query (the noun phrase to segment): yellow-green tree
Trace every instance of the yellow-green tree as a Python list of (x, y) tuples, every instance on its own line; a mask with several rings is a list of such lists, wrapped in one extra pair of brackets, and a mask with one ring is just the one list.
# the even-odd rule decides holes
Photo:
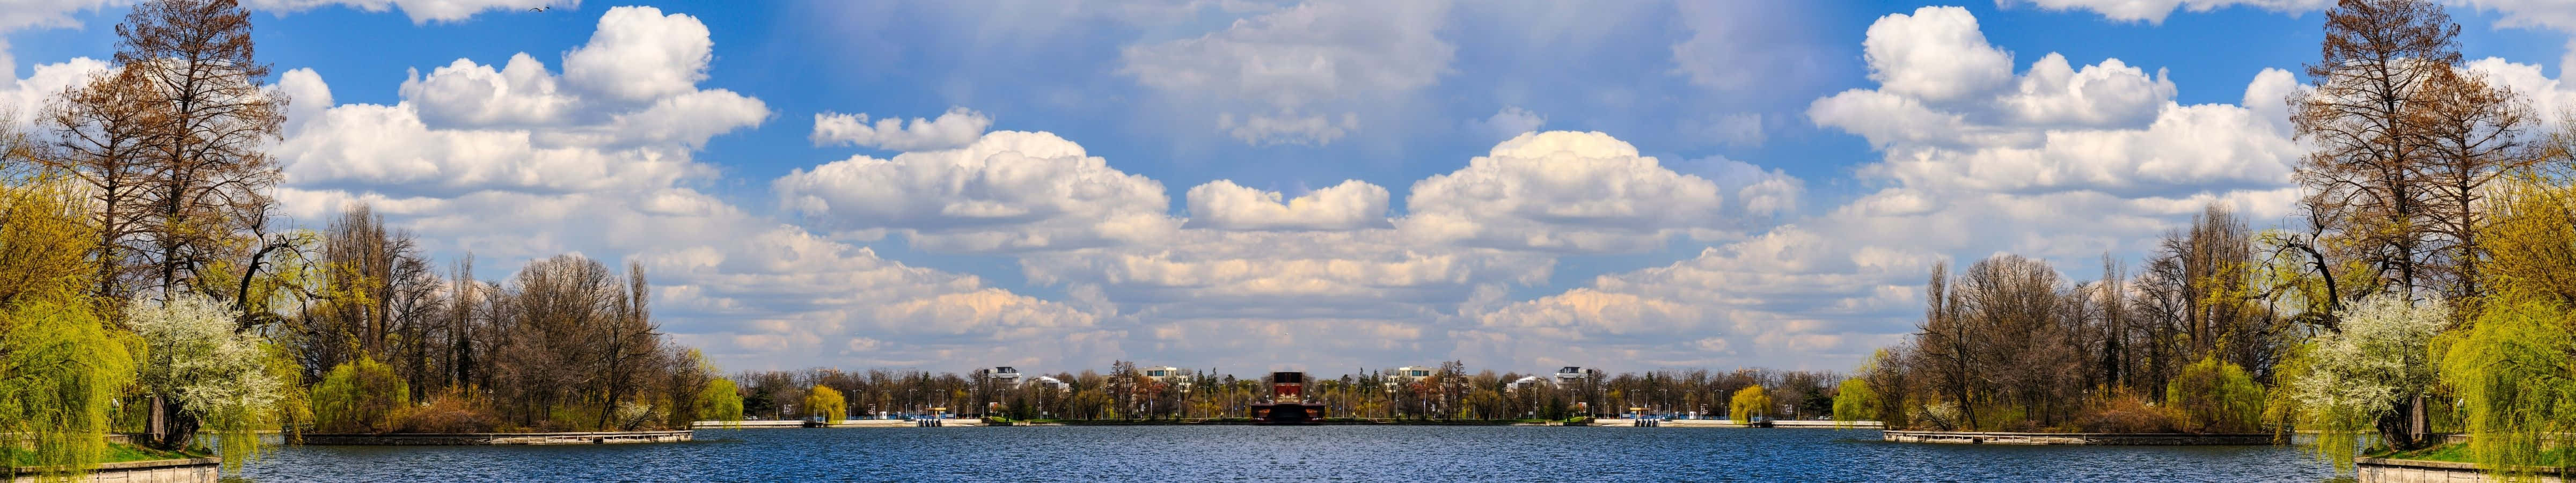
[[(24, 436), (0, 439), (0, 446), (29, 452), (31, 466), (48, 469), (35, 476), (68, 481), (93, 468), (105, 455), (112, 403), (132, 382), (136, 373), (132, 336), (109, 328), (95, 311), (101, 305), (86, 295), (96, 272), (84, 257), (93, 242), (95, 230), (77, 204), (73, 190), (45, 176), (14, 179), (18, 184), (0, 184), (0, 275), (0, 315), (0, 432)], [(24, 154), (11, 142), (0, 160)]]
[(1755, 417), (1767, 417), (1769, 409), (1773, 403), (1772, 399), (1760, 385), (1753, 385), (1739, 390), (1732, 395), (1729, 406), (1730, 419), (1735, 423), (1744, 424), (1751, 422)]
[(2185, 366), (2167, 386), (2166, 402), (2183, 414), (2185, 430), (2206, 433), (2248, 433), (2257, 431), (2262, 416), (2265, 392), (2241, 366), (2205, 355), (2202, 360)]
[(384, 433), (394, 430), (401, 409), (409, 400), (407, 385), (389, 366), (367, 357), (336, 366), (312, 389), (311, 404), (319, 433)]
[(806, 414), (821, 417), (825, 424), (838, 424), (846, 419), (846, 402), (842, 393), (827, 386), (815, 385), (803, 399), (803, 407)]
[(2532, 478), (2528, 469), (2539, 467), (2557, 435), (2576, 430), (2576, 361), (2567, 356), (2576, 350), (2576, 312), (2569, 303), (2576, 298), (2576, 215), (2569, 188), (2527, 182), (2507, 189), (2483, 234), (2492, 257), (2479, 274), (2492, 292), (2472, 322), (2436, 341), (2441, 380), (2457, 399), (2470, 439), (2470, 452), (2483, 468), (2516, 479)]
[(743, 418), (743, 401), (736, 384), (731, 380), (723, 378), (714, 378), (697, 395), (697, 409), (701, 418), (714, 421), (722, 421), (732, 425), (738, 424)]
[(1877, 417), (1883, 403), (1864, 378), (1855, 377), (1844, 380), (1839, 386), (1833, 401), (1833, 414), (1839, 426), (1847, 427), (1853, 422), (1864, 421)]

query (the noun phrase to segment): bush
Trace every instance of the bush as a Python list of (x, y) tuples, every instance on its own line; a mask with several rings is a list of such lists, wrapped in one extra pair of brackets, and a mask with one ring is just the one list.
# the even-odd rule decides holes
[(613, 421), (616, 425), (616, 429), (622, 431), (635, 431), (654, 420), (660, 419), (662, 411), (656, 406), (651, 404), (630, 401), (618, 403), (613, 413)]
[(2171, 409), (2152, 405), (2140, 397), (2122, 391), (2095, 403), (2091, 410), (2077, 416), (2075, 422), (2076, 430), (2082, 432), (2107, 433), (2171, 433), (2182, 432), (2182, 423)]
[(395, 430), (398, 417), (409, 400), (406, 384), (385, 364), (369, 359), (362, 359), (334, 367), (312, 391), (311, 401), (319, 433), (383, 433)]
[(2205, 356), (2201, 361), (2185, 366), (2168, 387), (2165, 401), (2179, 413), (2184, 431), (2204, 433), (2247, 433), (2259, 431), (2265, 395), (2264, 389), (2255, 383), (2242, 367)]
[(467, 391), (452, 388), (430, 399), (429, 405), (406, 411), (397, 420), (396, 431), (408, 433), (477, 433), (496, 432), (500, 426), (498, 420), (480, 398)]

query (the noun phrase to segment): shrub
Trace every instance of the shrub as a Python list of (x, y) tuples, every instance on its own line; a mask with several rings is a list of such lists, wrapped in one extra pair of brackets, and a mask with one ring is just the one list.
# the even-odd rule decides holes
[(410, 433), (476, 433), (495, 432), (501, 425), (482, 399), (465, 390), (451, 388), (430, 399), (428, 405), (407, 411), (398, 418), (396, 431)]
[(2179, 412), (2184, 431), (2207, 433), (2245, 433), (2258, 431), (2263, 411), (2264, 389), (2255, 383), (2242, 367), (2210, 357), (2205, 357), (2200, 361), (2186, 365), (2168, 385), (2166, 397), (2168, 404)]
[(2111, 433), (2170, 433), (2183, 432), (2181, 421), (2170, 408), (2154, 406), (2138, 396), (2121, 391), (2095, 403), (2091, 410), (2077, 416), (2075, 422), (2076, 430), (2082, 432)]
[(613, 421), (619, 431), (633, 431), (656, 419), (660, 419), (661, 409), (652, 404), (630, 401), (618, 403), (613, 413)]
[(369, 358), (336, 365), (313, 390), (311, 400), (318, 431), (324, 433), (384, 433), (396, 430), (396, 422), (409, 398), (407, 385), (386, 365)]

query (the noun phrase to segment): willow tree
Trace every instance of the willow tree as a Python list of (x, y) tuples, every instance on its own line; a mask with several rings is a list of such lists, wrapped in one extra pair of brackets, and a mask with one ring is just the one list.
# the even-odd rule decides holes
[(1855, 377), (1843, 380), (1833, 401), (1833, 415), (1839, 426), (1848, 428), (1852, 423), (1878, 417), (1881, 407), (1884, 403), (1876, 392), (1870, 388), (1867, 379)]
[(697, 407), (700, 417), (708, 420), (725, 422), (729, 426), (738, 426), (744, 415), (744, 404), (737, 387), (730, 379), (716, 378), (709, 381), (697, 396)]
[(1773, 402), (1762, 386), (1755, 385), (1746, 387), (1735, 392), (1730, 399), (1729, 410), (1731, 421), (1740, 424), (1748, 424), (1756, 417), (1766, 417), (1769, 413), (1769, 409)]
[[(2567, 188), (2537, 183), (2521, 183), (2502, 191), (2493, 221), (2481, 230), (2494, 257), (2480, 275), (2495, 293), (2484, 301), (2485, 307), (2467, 328), (2444, 337), (2439, 349), (2441, 379), (2458, 399), (2470, 438), (2471, 453), (2483, 468), (2515, 478), (2529, 478), (2529, 469), (2543, 465), (2545, 450), (2558, 445), (2558, 435), (2576, 430), (2576, 362), (2567, 355), (2576, 352), (2576, 292), (2576, 215), (2576, 204), (2569, 203)], [(2563, 471), (2576, 462), (2557, 461)]]
[(846, 402), (841, 392), (825, 385), (816, 385), (811, 388), (802, 401), (805, 414), (821, 418), (825, 424), (838, 424), (846, 419)]
[(144, 342), (147, 357), (138, 376), (144, 391), (185, 411), (185, 417), (172, 420), (180, 424), (164, 427), (171, 442), (181, 446), (204, 446), (195, 436), (202, 429), (220, 436), (220, 449), (230, 470), (259, 451), (258, 430), (274, 423), (292, 385), (271, 368), (274, 352), (261, 337), (233, 330), (239, 315), (225, 305), (199, 295), (183, 293), (164, 301), (136, 300), (126, 308), (127, 323)]
[[(106, 454), (105, 436), (109, 430), (112, 401), (130, 385), (136, 372), (130, 337), (110, 329), (94, 312), (96, 305), (87, 295), (94, 274), (85, 258), (93, 229), (78, 205), (75, 191), (57, 179), (41, 177), (1, 180), (24, 184), (0, 184), (0, 273), (11, 274), (0, 278), (0, 432), (24, 436), (0, 439), (0, 449), (24, 445), (33, 467), (44, 468), (46, 478), (69, 480), (98, 464)], [(0, 465), (0, 477), (15, 471), (12, 465)]]
[(2206, 355), (2202, 360), (2185, 366), (2167, 387), (2166, 403), (2182, 413), (2186, 430), (2207, 433), (2245, 433), (2257, 431), (2263, 411), (2265, 392), (2241, 366)]

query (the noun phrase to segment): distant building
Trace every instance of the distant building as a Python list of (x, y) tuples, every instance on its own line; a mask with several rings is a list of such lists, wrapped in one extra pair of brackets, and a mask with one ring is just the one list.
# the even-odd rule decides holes
[(1005, 366), (998, 366), (993, 368), (979, 369), (975, 373), (980, 380), (989, 382), (1000, 388), (1011, 389), (1017, 388), (1021, 382), (1021, 374), (1015, 367)]
[(1557, 387), (1566, 387), (1585, 383), (1587, 379), (1591, 377), (1591, 371), (1579, 366), (1564, 366), (1557, 370), (1554, 376), (1554, 381)]
[(1068, 392), (1070, 388), (1068, 384), (1056, 378), (1049, 376), (1035, 376), (1027, 380), (1025, 384), (1030, 384), (1043, 389), (1052, 389), (1058, 392)]
[(1183, 392), (1189, 391), (1191, 385), (1190, 374), (1178, 368), (1166, 366), (1164, 367), (1156, 367), (1140, 368), (1139, 370), (1145, 377), (1167, 385)]
[(1391, 392), (1419, 380), (1428, 378), (1435, 373), (1436, 368), (1416, 366), (1407, 366), (1398, 368), (1386, 374), (1388, 380), (1384, 383), (1386, 390)]
[(1509, 383), (1506, 388), (1507, 392), (1514, 392), (1544, 384), (1550, 384), (1549, 379), (1545, 377), (1537, 376), (1526, 376)]

